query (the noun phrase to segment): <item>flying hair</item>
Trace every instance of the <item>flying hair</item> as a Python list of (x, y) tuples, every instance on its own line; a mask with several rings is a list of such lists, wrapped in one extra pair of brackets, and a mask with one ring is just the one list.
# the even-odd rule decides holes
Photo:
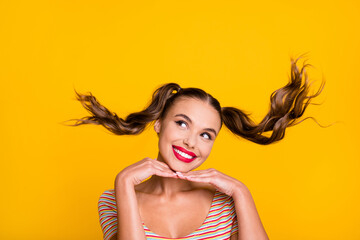
[[(319, 95), (322, 91), (326, 81), (322, 81), (321, 85), (315, 94), (309, 96), (310, 85), (306, 69), (311, 64), (305, 64), (299, 69), (296, 62), (302, 57), (295, 59), (291, 59), (291, 72), (288, 83), (283, 87), (276, 90), (270, 96), (270, 109), (264, 118), (257, 124), (250, 118), (250, 114), (245, 113), (243, 110), (233, 107), (221, 107), (219, 101), (211, 95), (203, 90), (198, 88), (182, 88), (176, 83), (170, 83), (164, 84), (154, 91), (150, 104), (141, 111), (129, 114), (125, 119), (120, 117), (99, 103), (97, 99), (91, 93), (85, 94), (81, 94), (75, 91), (78, 100), (91, 115), (78, 119), (71, 119), (67, 121), (76, 120), (75, 124), (67, 126), (78, 126), (84, 124), (90, 124), (101, 125), (114, 134), (119, 135), (136, 135), (142, 133), (147, 125), (158, 119), (164, 119), (168, 111), (177, 99), (185, 97), (198, 99), (206, 102), (213, 106), (219, 114), (221, 121), (221, 126), (224, 124), (232, 133), (255, 143), (263, 145), (267, 145), (278, 141), (284, 138), (286, 128), (297, 124), (309, 118), (315, 119), (311, 117), (298, 121), (303, 115), (311, 100)], [(264, 133), (271, 131), (271, 135), (267, 137)]]

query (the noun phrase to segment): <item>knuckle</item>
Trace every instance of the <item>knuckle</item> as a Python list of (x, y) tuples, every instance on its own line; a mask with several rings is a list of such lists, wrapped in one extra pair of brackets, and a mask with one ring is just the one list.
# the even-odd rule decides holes
[(167, 168), (169, 166), (167, 164), (160, 162), (161, 165)]
[(144, 158), (140, 161), (139, 162), (139, 163), (146, 164), (148, 164), (146, 163), (150, 160), (148, 158)]
[(150, 168), (152, 168), (153, 164), (153, 162), (149, 161), (147, 161), (143, 164), (145, 164), (145, 167)]

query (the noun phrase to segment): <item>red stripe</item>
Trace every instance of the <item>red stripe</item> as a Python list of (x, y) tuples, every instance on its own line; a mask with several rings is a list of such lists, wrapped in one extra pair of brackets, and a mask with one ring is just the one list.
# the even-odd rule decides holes
[[(212, 233), (216, 233), (216, 232), (225, 228), (227, 227), (222, 227), (224, 228), (215, 229), (217, 230), (209, 231), (208, 232), (201, 234), (197, 234), (193, 236), (200, 236), (207, 235)], [(229, 233), (231, 231), (227, 231), (213, 236), (211, 236), (211, 238), (216, 237), (223, 236)], [(210, 238), (208, 237), (204, 238), (197, 239), (200, 240), (205, 240)]]

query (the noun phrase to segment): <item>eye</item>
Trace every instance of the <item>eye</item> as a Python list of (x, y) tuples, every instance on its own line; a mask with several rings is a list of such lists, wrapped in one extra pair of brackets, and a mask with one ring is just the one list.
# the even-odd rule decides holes
[(179, 126), (184, 125), (185, 125), (185, 128), (187, 124), (183, 121), (179, 120), (180, 121), (176, 121), (176, 122)]
[(206, 136), (207, 134), (207, 139), (211, 140), (212, 139), (211, 135), (205, 132), (206, 133), (202, 133), (206, 135), (203, 136)]

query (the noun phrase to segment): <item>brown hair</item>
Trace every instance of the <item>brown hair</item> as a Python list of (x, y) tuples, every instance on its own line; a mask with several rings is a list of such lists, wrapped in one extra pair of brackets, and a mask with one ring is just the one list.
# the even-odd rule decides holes
[[(293, 126), (305, 120), (295, 123), (303, 114), (312, 99), (320, 94), (324, 87), (325, 81), (322, 82), (320, 87), (314, 95), (308, 95), (310, 85), (305, 68), (312, 65), (304, 63), (300, 71), (296, 64), (300, 57), (295, 60), (291, 59), (291, 74), (289, 83), (283, 87), (273, 92), (270, 97), (270, 110), (259, 124), (254, 123), (250, 118), (248, 114), (237, 108), (231, 107), (221, 107), (217, 99), (199, 88), (181, 88), (177, 83), (171, 83), (165, 84), (160, 87), (153, 93), (151, 103), (142, 111), (129, 114), (125, 120), (119, 117), (100, 104), (94, 96), (90, 93), (87, 95), (76, 92), (77, 100), (93, 115), (77, 119), (70, 119), (78, 121), (73, 126), (77, 126), (83, 124), (94, 124), (101, 125), (116, 135), (131, 135), (140, 134), (145, 129), (147, 125), (155, 120), (164, 118), (170, 107), (174, 104), (175, 100), (181, 97), (188, 97), (202, 100), (207, 102), (216, 109), (220, 116), (221, 120), (221, 127), (223, 122), (229, 130), (236, 135), (240, 136), (253, 142), (264, 145), (270, 144), (283, 139), (287, 127)], [(270, 137), (265, 136), (264, 132), (273, 131)], [(303, 84), (302, 80), (304, 75), (305, 80)]]

